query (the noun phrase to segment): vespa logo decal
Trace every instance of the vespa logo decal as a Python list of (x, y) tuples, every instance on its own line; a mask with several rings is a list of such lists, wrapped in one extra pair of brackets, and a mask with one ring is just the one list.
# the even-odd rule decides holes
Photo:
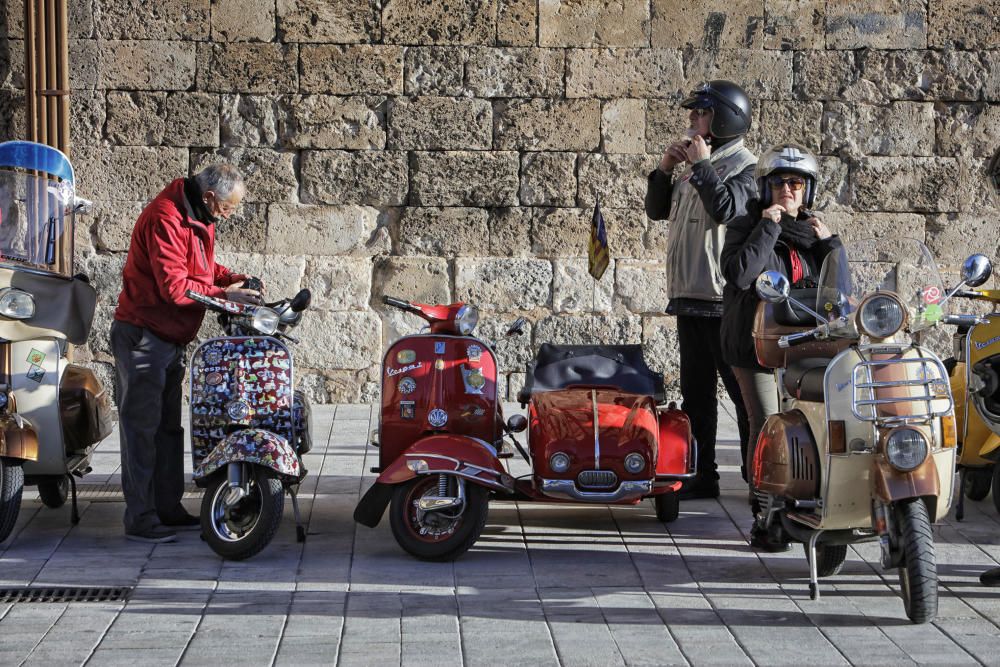
[(1000, 341), (1000, 335), (983, 342), (975, 342), (976, 349), (981, 350), (999, 341)]
[(386, 369), (387, 376), (391, 377), (414, 370), (419, 369), (423, 367), (422, 362), (419, 362), (412, 364), (401, 367), (397, 369), (389, 368)]

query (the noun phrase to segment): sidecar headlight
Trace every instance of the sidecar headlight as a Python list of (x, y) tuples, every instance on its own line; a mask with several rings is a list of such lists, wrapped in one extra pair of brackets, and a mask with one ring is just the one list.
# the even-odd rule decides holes
[(859, 311), (859, 324), (863, 332), (874, 338), (888, 338), (897, 332), (903, 326), (905, 319), (905, 309), (897, 298), (887, 295), (875, 295), (862, 302)]
[(565, 453), (561, 452), (557, 452), (550, 457), (549, 463), (552, 470), (557, 473), (564, 473), (569, 469), (571, 461), (569, 456)]
[(477, 308), (466, 304), (461, 307), (456, 315), (454, 322), (455, 327), (461, 335), (471, 335), (478, 323), (479, 314)]
[(13, 319), (27, 319), (33, 317), (35, 313), (35, 304), (33, 296), (29, 293), (22, 290), (11, 288), (0, 290), (0, 315)]
[(625, 469), (632, 474), (636, 474), (642, 471), (645, 467), (646, 463), (644, 458), (641, 454), (634, 452), (626, 456), (624, 463)]
[(903, 472), (908, 472), (913, 470), (923, 463), (928, 454), (928, 442), (921, 432), (908, 428), (901, 428), (891, 432), (886, 441), (886, 453), (889, 463), (897, 469)]
[(272, 309), (264, 307), (258, 307), (254, 313), (252, 325), (254, 329), (266, 335), (270, 335), (276, 332), (280, 319), (279, 315)]

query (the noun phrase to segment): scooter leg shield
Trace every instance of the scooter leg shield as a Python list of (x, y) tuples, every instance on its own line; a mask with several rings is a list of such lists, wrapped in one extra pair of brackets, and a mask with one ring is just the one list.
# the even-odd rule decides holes
[[(940, 484), (936, 465), (930, 457), (914, 471), (906, 472), (901, 472), (890, 466), (887, 462), (876, 460), (871, 472), (872, 487), (875, 495), (881, 501), (886, 504), (909, 498), (922, 497), (932, 500), (936, 505), (936, 500), (940, 493)], [(932, 506), (928, 508), (933, 517), (936, 508)]]
[(375, 482), (361, 499), (355, 509), (353, 517), (356, 522), (371, 528), (375, 527), (379, 524), (392, 497), (394, 485)]

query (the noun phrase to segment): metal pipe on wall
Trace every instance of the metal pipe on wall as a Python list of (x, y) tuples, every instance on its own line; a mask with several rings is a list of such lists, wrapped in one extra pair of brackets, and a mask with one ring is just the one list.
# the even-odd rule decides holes
[(68, 15), (67, 0), (25, 0), (25, 48), (26, 104), (29, 140), (53, 146), (68, 155), (70, 144), (69, 117), (69, 94)]

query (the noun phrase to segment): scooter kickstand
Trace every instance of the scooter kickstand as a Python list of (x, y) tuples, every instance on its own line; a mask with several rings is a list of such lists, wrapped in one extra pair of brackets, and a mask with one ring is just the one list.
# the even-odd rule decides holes
[(816, 558), (816, 542), (823, 531), (816, 531), (810, 536), (807, 548), (807, 557), (809, 562), (810, 578), (809, 590), (811, 600), (819, 600), (820, 594), (818, 583), (817, 565)]
[(297, 542), (302, 543), (306, 541), (307, 532), (301, 521), (301, 518), (299, 506), (297, 498), (297, 489), (289, 488), (289, 496), (290, 494), (293, 509), (294, 519), (296, 523), (296, 532)]
[(71, 525), (77, 525), (80, 521), (80, 516), (78, 511), (77, 496), (77, 488), (75, 480), (72, 474), (67, 474), (67, 477), (70, 483), (71, 491)]

